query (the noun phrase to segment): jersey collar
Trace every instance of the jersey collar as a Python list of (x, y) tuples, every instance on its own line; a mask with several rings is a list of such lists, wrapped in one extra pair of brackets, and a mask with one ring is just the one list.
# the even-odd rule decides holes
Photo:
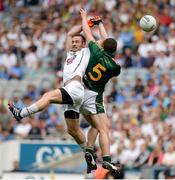
[(110, 53), (106, 51), (104, 51), (105, 53), (106, 54), (111, 57), (114, 58), (115, 57), (115, 53)]

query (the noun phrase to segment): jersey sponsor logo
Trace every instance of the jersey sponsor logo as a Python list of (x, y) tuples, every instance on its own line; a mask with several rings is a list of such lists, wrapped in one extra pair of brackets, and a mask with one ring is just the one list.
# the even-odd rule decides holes
[(76, 55), (74, 55), (74, 56), (66, 60), (66, 64), (68, 65), (72, 63), (76, 57)]
[(82, 61), (84, 54), (84, 52), (82, 52), (82, 55), (80, 60), (76, 68), (75, 68), (73, 72), (75, 72), (80, 65)]
[[(88, 74), (91, 80), (95, 81), (99, 81), (102, 77), (102, 71), (105, 72), (106, 70), (106, 68), (99, 63), (97, 65), (93, 67), (92, 72), (88, 72)], [(92, 75), (95, 73), (97, 75)]]

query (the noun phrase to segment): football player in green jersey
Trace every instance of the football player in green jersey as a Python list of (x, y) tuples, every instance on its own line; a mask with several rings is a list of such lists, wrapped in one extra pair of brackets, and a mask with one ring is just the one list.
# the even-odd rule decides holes
[[(88, 65), (83, 79), (85, 86), (85, 94), (81, 112), (86, 115), (86, 119), (90, 119), (92, 126), (98, 130), (99, 136), (99, 143), (102, 151), (103, 161), (103, 167), (107, 169), (111, 170), (111, 172), (115, 172), (120, 170), (120, 166), (118, 167), (114, 165), (111, 161), (110, 152), (109, 129), (109, 122), (107, 117), (105, 113), (103, 102), (103, 95), (104, 89), (106, 84), (111, 78), (120, 74), (120, 65), (115, 62), (114, 57), (117, 47), (117, 42), (112, 38), (108, 38), (107, 33), (106, 34), (106, 38), (101, 40), (100, 44), (96, 42), (93, 36), (90, 28), (87, 22), (87, 15), (85, 11), (81, 8), (80, 12), (82, 20), (82, 26), (85, 37), (89, 47), (90, 53), (90, 57)], [(88, 134), (87, 152), (85, 156), (88, 164), (91, 164), (90, 160), (92, 159), (92, 148), (96, 139), (97, 133), (92, 129)], [(101, 21), (99, 21), (98, 24), (100, 28), (99, 28), (105, 35), (105, 29)]]

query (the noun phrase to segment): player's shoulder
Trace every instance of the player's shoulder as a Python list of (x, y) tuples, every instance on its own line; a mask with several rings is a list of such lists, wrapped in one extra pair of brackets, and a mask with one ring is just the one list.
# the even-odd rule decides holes
[(85, 47), (80, 50), (85, 51), (89, 50), (89, 48), (87, 47)]
[(94, 46), (96, 46), (101, 47), (99, 45), (99, 41), (91, 40), (88, 44), (89, 47)]
[(86, 48), (82, 48), (81, 51), (86, 53), (90, 53), (90, 52), (89, 48), (85, 47)]

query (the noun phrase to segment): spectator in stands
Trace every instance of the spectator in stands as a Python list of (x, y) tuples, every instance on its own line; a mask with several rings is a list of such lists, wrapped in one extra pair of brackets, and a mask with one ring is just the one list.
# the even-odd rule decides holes
[(22, 123), (17, 124), (14, 130), (14, 132), (18, 137), (23, 138), (27, 138), (28, 135), (32, 127), (29, 121), (29, 118), (25, 118), (25, 119), (20, 122)]
[(124, 51), (124, 67), (127, 68), (134, 66), (133, 65), (133, 57), (131, 48), (125, 48)]
[(9, 68), (8, 73), (9, 79), (18, 79), (18, 80), (22, 79), (23, 73), (23, 68), (21, 67), (19, 62), (17, 61), (15, 65), (14, 66)]
[(26, 93), (25, 93), (27, 97), (30, 97), (32, 101), (31, 101), (27, 104), (25, 105), (27, 105), (38, 98), (39, 94), (37, 91), (36, 86), (33, 84), (29, 84), (27, 87)]
[(173, 63), (172, 58), (169, 58), (171, 57), (167, 55), (165, 51), (160, 51), (156, 57), (153, 65), (157, 67), (158, 68), (163, 70), (164, 69), (170, 69)]
[(36, 55), (36, 47), (32, 46), (27, 50), (25, 57), (24, 58), (26, 68), (31, 71), (33, 70), (35, 72), (37, 70), (39, 61)]
[(162, 164), (168, 166), (174, 166), (175, 164), (175, 148), (173, 144), (169, 144), (168, 148), (163, 157)]
[(134, 41), (134, 37), (133, 33), (130, 29), (129, 24), (124, 24), (122, 28), (122, 30), (119, 34), (119, 40), (120, 38), (123, 43), (123, 50), (125, 50), (125, 48), (133, 48), (134, 44), (135, 46)]
[(39, 128), (39, 124), (38, 120), (34, 119), (36, 118), (31, 117), (29, 120), (31, 125), (31, 128), (28, 134), (28, 138), (31, 139), (42, 139), (41, 136), (41, 129)]
[(0, 64), (4, 65), (7, 69), (8, 70), (12, 67), (16, 65), (17, 63), (17, 58), (15, 54), (13, 53), (11, 48), (7, 48), (9, 49), (5, 49), (2, 55), (0, 60)]
[(159, 145), (157, 145), (153, 151), (151, 153), (148, 160), (148, 166), (158, 165), (162, 165), (163, 158), (164, 154), (163, 155), (162, 147)]
[(136, 95), (140, 94), (144, 92), (144, 85), (142, 79), (138, 77), (136, 80), (135, 87), (134, 85), (134, 90)]
[(10, 133), (9, 129), (8, 128), (4, 129), (3, 128), (2, 123), (0, 123), (0, 142), (3, 142), (9, 140), (14, 140), (14, 135)]
[(43, 138), (47, 136), (48, 134), (49, 136), (49, 133), (47, 127), (47, 123), (45, 119), (40, 119), (39, 122), (39, 126), (41, 133), (41, 135)]
[(51, 114), (49, 119), (47, 121), (47, 125), (48, 133), (51, 134), (55, 134), (61, 132), (65, 131), (64, 130), (64, 127), (62, 122), (60, 118), (59, 118), (57, 113), (55, 112)]
[(125, 158), (124, 162), (121, 163), (123, 164), (127, 165), (126, 166), (131, 168), (134, 164), (134, 163), (139, 155), (140, 154), (140, 150), (138, 149), (137, 149), (135, 141), (130, 141), (130, 144), (128, 149), (126, 150), (125, 151), (123, 155), (123, 158)]
[(141, 145), (141, 148), (140, 153), (136, 160), (135, 159), (134, 166), (137, 167), (142, 167), (142, 166), (147, 164), (149, 158), (150, 152), (148, 149), (146, 144), (145, 143)]
[(12, 97), (14, 104), (18, 106), (19, 107), (23, 107), (24, 105), (20, 98), (21, 92), (19, 91), (15, 91), (12, 96)]
[(0, 65), (0, 79), (6, 79), (7, 80), (9, 78), (7, 69), (4, 65)]

